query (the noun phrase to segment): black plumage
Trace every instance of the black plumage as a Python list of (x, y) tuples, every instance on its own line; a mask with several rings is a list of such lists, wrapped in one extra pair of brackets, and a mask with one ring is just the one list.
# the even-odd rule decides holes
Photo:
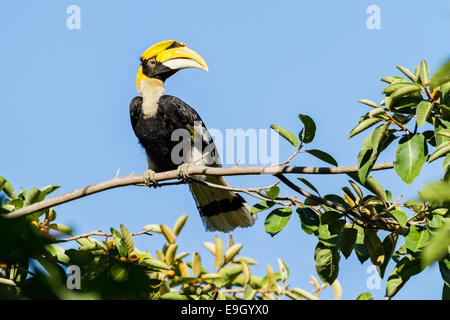
[[(171, 156), (172, 149), (180, 142), (171, 140), (172, 134), (175, 130), (180, 129), (189, 130), (200, 123), (205, 131), (207, 129), (203, 124), (202, 120), (196, 111), (180, 99), (176, 97), (168, 95), (163, 95), (159, 100), (156, 114), (152, 117), (145, 119), (142, 114), (142, 97), (138, 96), (132, 99), (130, 106), (130, 116), (133, 129), (140, 143), (156, 166), (155, 171), (164, 171), (176, 169), (181, 163), (173, 163)], [(208, 141), (202, 140), (202, 151), (206, 146)]]

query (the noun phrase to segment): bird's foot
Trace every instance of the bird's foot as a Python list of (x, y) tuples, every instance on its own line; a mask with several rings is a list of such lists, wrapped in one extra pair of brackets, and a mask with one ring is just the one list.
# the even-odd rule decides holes
[(177, 169), (177, 174), (178, 178), (184, 180), (185, 182), (188, 178), (188, 174), (187, 174), (190, 164), (184, 164), (186, 163), (179, 165)]
[(149, 187), (154, 187), (155, 189), (158, 185), (158, 183), (155, 179), (155, 176), (156, 172), (152, 170), (148, 169), (150, 170), (146, 170), (143, 175), (145, 185)]

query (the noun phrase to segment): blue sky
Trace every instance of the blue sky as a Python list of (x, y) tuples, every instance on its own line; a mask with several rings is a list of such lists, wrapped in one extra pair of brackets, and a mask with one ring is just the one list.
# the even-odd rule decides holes
[[(298, 113), (306, 113), (315, 119), (319, 130), (312, 146), (329, 152), (343, 165), (354, 165), (365, 134), (348, 140), (347, 135), (366, 108), (356, 102), (361, 97), (381, 101), (382, 76), (398, 74), (394, 66), (401, 64), (411, 69), (425, 58), (434, 72), (448, 57), (450, 45), (446, 38), (450, 27), (450, 5), (448, 1), (291, 1), (131, 1), (123, 2), (74, 0), (70, 1), (19, 1), (3, 0), (0, 4), (0, 31), (1, 51), (0, 100), (2, 141), (0, 172), (17, 187), (28, 188), (50, 184), (61, 184), (58, 194), (113, 177), (119, 167), (122, 175), (146, 170), (145, 154), (131, 129), (128, 112), (129, 101), (136, 95), (135, 76), (139, 63), (138, 57), (150, 45), (166, 39), (175, 39), (186, 43), (205, 58), (211, 71), (187, 70), (180, 72), (166, 82), (166, 93), (179, 97), (195, 108), (209, 127), (224, 130), (230, 128), (267, 128), (274, 122), (294, 131), (299, 129)], [(200, 244), (205, 241), (213, 241), (214, 233), (205, 232), (193, 201), (185, 185), (155, 190), (133, 187), (112, 190), (58, 207), (58, 220), (73, 227), (78, 233), (125, 224), (131, 231), (139, 231), (145, 224), (160, 223), (171, 225), (179, 215), (188, 214), (189, 218), (181, 237), (184, 252), (199, 250), (206, 262), (209, 254)], [(263, 273), (267, 262), (276, 267), (276, 257), (283, 258), (291, 269), (291, 284), (310, 290), (309, 275), (315, 273), (312, 254), (317, 240), (301, 231), (298, 217), (293, 215), (287, 228), (273, 238), (264, 232), (264, 213), (253, 228), (233, 232), (234, 240), (245, 244), (242, 254), (252, 256), (260, 262), (255, 272)], [(343, 287), (343, 298), (354, 299), (360, 292), (370, 291), (377, 299), (384, 296), (385, 281), (379, 290), (368, 290), (366, 286), (368, 261), (362, 267), (353, 254), (348, 260), (342, 259), (339, 277)], [(405, 299), (440, 299), (442, 283), (437, 266), (432, 266), (407, 284), (397, 297)], [(425, 183), (439, 179), (440, 162), (427, 167), (411, 186), (404, 185), (392, 172), (376, 173), (375, 177), (397, 196), (416, 197), (416, 190)], [(308, 177), (324, 193), (338, 193), (346, 177), (315, 177)], [(81, 30), (68, 30), (66, 8), (73, 3), (81, 8)], [(269, 177), (237, 177), (228, 179), (236, 186), (262, 186), (274, 181)], [(368, 30), (366, 8), (377, 4), (381, 10), (381, 30)], [(138, 238), (139, 249), (157, 248), (163, 243), (160, 236)], [(301, 155), (293, 163), (310, 166), (323, 164), (309, 156)], [(281, 158), (287, 157), (291, 150), (283, 141)], [(382, 160), (392, 160), (396, 150), (389, 149)], [(329, 290), (322, 297), (332, 297)]]

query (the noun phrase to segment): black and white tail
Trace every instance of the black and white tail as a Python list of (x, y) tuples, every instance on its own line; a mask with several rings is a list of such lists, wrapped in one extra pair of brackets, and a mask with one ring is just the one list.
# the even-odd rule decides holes
[[(250, 205), (238, 194), (234, 192), (210, 187), (198, 183), (192, 182), (189, 186), (194, 198), (203, 221), (207, 230), (212, 231), (216, 231), (227, 232), (231, 231), (237, 227), (248, 227), (253, 225), (256, 219), (256, 215), (252, 215), (250, 211)], [(202, 178), (206, 181), (215, 184), (229, 187), (230, 186), (222, 176), (203, 176), (195, 178)]]

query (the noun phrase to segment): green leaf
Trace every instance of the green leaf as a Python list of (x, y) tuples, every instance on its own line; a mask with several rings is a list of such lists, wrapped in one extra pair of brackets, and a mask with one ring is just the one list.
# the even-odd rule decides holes
[(169, 266), (164, 262), (160, 260), (148, 257), (144, 259), (140, 262), (140, 263), (152, 269), (161, 270), (169, 270)]
[(412, 94), (421, 92), (422, 88), (420, 85), (412, 84), (407, 86), (406, 86), (399, 89), (394, 92), (390, 97), (392, 100), (393, 101), (394, 101), (399, 98), (405, 96), (412, 95)]
[(24, 206), (27, 206), (34, 203), (41, 201), (45, 198), (45, 193), (41, 192), (38, 188), (31, 188), (26, 194), (24, 204)]
[(434, 207), (439, 206), (446, 202), (450, 201), (450, 181), (444, 181), (442, 182), (434, 183), (426, 185), (419, 193), (420, 199), (425, 202), (431, 202)]
[(374, 265), (381, 266), (383, 263), (385, 259), (385, 255), (383, 245), (381, 241), (377, 235), (377, 232), (373, 230), (366, 229), (365, 231), (364, 244), (366, 247), (368, 251), (371, 261)]
[(450, 141), (450, 138), (440, 134), (441, 132), (445, 132), (446, 130), (450, 130), (450, 121), (445, 120), (438, 118), (434, 118), (435, 135), (436, 145), (438, 146), (448, 141)]
[(398, 234), (396, 233), (392, 233), (388, 235), (387, 235), (383, 241), (383, 247), (385, 256), (383, 264), (380, 267), (380, 276), (383, 278), (387, 267), (391, 258), (393, 254), (394, 253), (398, 238)]
[(426, 121), (430, 114), (433, 109), (433, 104), (428, 101), (421, 101), (417, 106), (416, 110), (416, 114), (417, 124), (419, 127), (423, 125)]
[(411, 81), (416, 82), (417, 82), (417, 77), (410, 71), (406, 68), (400, 65), (395, 67), (397, 67), (397, 69), (398, 69), (410, 79)]
[(128, 256), (131, 256), (133, 253), (135, 249), (134, 245), (133, 238), (129, 230), (122, 224), (120, 224), (121, 231), (125, 244), (128, 254)]
[(173, 291), (166, 293), (161, 296), (160, 298), (163, 300), (193, 300), (187, 295), (183, 295), (177, 292)]
[(316, 126), (313, 120), (313, 119), (306, 115), (300, 114), (299, 115), (300, 119), (304, 125), (305, 129), (303, 137), (303, 143), (307, 144), (308, 143), (312, 142), (314, 138), (316, 130)]
[(299, 142), (295, 135), (291, 132), (283, 128), (278, 125), (272, 124), (270, 127), (274, 130), (284, 138), (288, 141), (295, 147), (299, 146)]
[(179, 235), (182, 229), (183, 228), (188, 217), (187, 215), (181, 215), (177, 220), (174, 225), (173, 230), (174, 235), (177, 236)]
[(410, 86), (416, 86), (418, 85), (405, 81), (397, 81), (393, 83), (385, 88), (382, 92), (383, 93), (387, 95), (390, 95), (400, 89)]
[[(338, 249), (339, 247), (339, 234), (331, 232), (332, 226), (336, 226), (334, 225), (321, 224), (317, 230), (317, 234), (319, 241), (329, 248), (334, 248)], [(345, 223), (343, 220), (339, 220), (341, 221)]]
[(379, 105), (376, 103), (370, 100), (366, 99), (362, 99), (358, 100), (358, 102), (372, 107), (375, 108), (379, 108)]
[(390, 298), (394, 296), (404, 285), (409, 278), (405, 279), (394, 273), (389, 276), (386, 287), (386, 297)]
[(193, 275), (195, 276), (199, 276), (201, 272), (202, 268), (201, 258), (199, 253), (195, 252), (194, 251), (192, 266)]
[(422, 167), (426, 160), (426, 156), (425, 137), (421, 134), (415, 134), (411, 136), (406, 136), (401, 139), (398, 146), (396, 154), (396, 160), (394, 166), (395, 171), (402, 180), (408, 184), (411, 184), (414, 180), (420, 173)]
[(50, 254), (57, 259), (62, 263), (66, 264), (69, 263), (70, 259), (69, 256), (67, 256), (64, 249), (60, 246), (56, 244), (48, 244), (50, 245), (46, 245), (45, 247)]
[(374, 125), (384, 120), (381, 118), (369, 118), (364, 120), (363, 120), (356, 125), (351, 131), (349, 135), (349, 139), (350, 138), (360, 133)]
[(14, 197), (14, 188), (9, 181), (7, 181), (4, 177), (0, 176), (0, 191), (2, 191), (11, 199), (15, 198)]
[(365, 140), (362, 148), (358, 155), (357, 162), (359, 169), (358, 173), (360, 180), (364, 182), (366, 178), (376, 161), (380, 152), (383, 150), (383, 143), (386, 139), (389, 133), (388, 129), (389, 127), (389, 122), (376, 128)]
[(73, 233), (71, 229), (67, 226), (63, 224), (57, 223), (53, 224), (49, 224), (48, 226), (49, 228), (68, 235), (73, 235)]
[(242, 249), (243, 245), (241, 244), (234, 244), (234, 245), (230, 247), (227, 251), (225, 255), (225, 263), (232, 261), (232, 260), (239, 252)]
[(178, 246), (177, 244), (170, 244), (167, 249), (165, 256), (165, 260), (166, 262), (169, 266), (172, 265), (175, 260), (176, 253)]
[(337, 278), (339, 271), (339, 266), (340, 256), (339, 252), (336, 248), (332, 248), (328, 247), (321, 242), (318, 242), (315, 250), (314, 257), (316, 270), (319, 276), (322, 281), (331, 285)]
[(122, 282), (128, 279), (128, 273), (125, 267), (121, 264), (115, 264), (110, 270), (111, 275), (113, 280), (118, 282)]
[(404, 238), (404, 241), (407, 248), (408, 249), (413, 252), (418, 252), (420, 251), (429, 243), (430, 237), (429, 231), (425, 229), (422, 229), (414, 225), (410, 227), (408, 235)]
[(346, 228), (342, 231), (341, 235), (340, 244), (340, 250), (346, 259), (349, 257), (355, 245), (357, 237), (358, 232), (356, 229), (352, 228)]
[(448, 284), (444, 282), (442, 292), (442, 300), (450, 300), (450, 284)]
[(407, 223), (408, 217), (402, 210), (398, 209), (394, 209), (389, 212), (400, 224), (403, 227), (405, 227), (406, 223)]
[(368, 176), (364, 182), (365, 183), (361, 183), (361, 181), (357, 173), (348, 173), (347, 175), (349, 176), (379, 197), (382, 201), (387, 201), (386, 191), (384, 189), (381, 185), (376, 179), (371, 176)]
[(45, 186), (38, 189), (46, 195), (48, 195), (56, 190), (60, 188), (60, 186), (56, 185), (49, 185)]
[(338, 164), (337, 162), (332, 156), (325, 152), (317, 149), (309, 149), (311, 150), (306, 150), (304, 151), (323, 161), (332, 165), (337, 166), (338, 166)]
[(410, 256), (406, 256), (401, 259), (393, 270), (391, 274), (388, 279), (386, 290), (386, 297), (392, 298), (404, 285), (410, 278), (411, 276), (415, 275), (421, 271), (420, 264), (419, 260), (414, 258)]
[(356, 183), (350, 180), (349, 181), (349, 182), (353, 189), (357, 194), (360, 199), (364, 198), (362, 190), (359, 187)]
[(425, 247), (421, 254), (422, 267), (425, 267), (436, 261), (440, 260), (445, 257), (449, 253), (450, 243), (450, 223), (445, 223), (442, 228), (435, 232), (428, 246)]
[(425, 60), (421, 60), (419, 67), (419, 74), (420, 82), (424, 85), (428, 85), (430, 81), (430, 74), (428, 65), (426, 61)]
[(447, 155), (450, 151), (450, 141), (446, 141), (438, 146), (435, 151), (431, 154), (428, 160), (429, 164), (430, 163), (439, 158)]
[(425, 207), (424, 203), (420, 202), (416, 200), (409, 200), (405, 202), (404, 201), (404, 206), (414, 211), (419, 211), (424, 209)]
[(262, 201), (252, 206), (251, 211), (252, 215), (253, 214), (267, 210), (275, 205), (275, 203), (271, 201)]
[(166, 225), (160, 225), (160, 228), (167, 241), (169, 244), (173, 244), (175, 241), (175, 236), (170, 228)]
[(279, 258), (277, 259), (278, 263), (281, 277), (282, 282), (286, 282), (289, 278), (290, 274), (289, 267), (288, 269), (286, 262)]
[(320, 223), (320, 221), (318, 215), (313, 210), (308, 207), (304, 206), (302, 206), (297, 208), (297, 212), (300, 218), (302, 228), (306, 233), (311, 234), (318, 230)]
[(266, 195), (271, 199), (273, 200), (277, 198), (280, 192), (280, 188), (277, 186), (273, 186), (268, 190), (266, 191)]
[(288, 207), (286, 208), (278, 208), (274, 210), (266, 217), (265, 224), (265, 231), (271, 235), (272, 237), (276, 235), (278, 233), (286, 226), (289, 221), (292, 212), (292, 208)]
[(334, 211), (328, 211), (320, 215), (320, 220), (321, 224), (330, 224), (342, 218), (343, 216), (340, 212)]
[(439, 261), (439, 268), (442, 278), (446, 283), (450, 283), (450, 256), (448, 256), (448, 257)]
[(355, 299), (358, 300), (374, 300), (374, 298), (369, 292), (365, 292), (361, 294)]
[(311, 189), (318, 194), (320, 194), (318, 190), (314, 187), (314, 185), (304, 178), (300, 177), (296, 178), (301, 182), (307, 186)]
[(215, 257), (215, 268), (220, 268), (224, 265), (225, 261), (225, 257), (224, 246), (223, 241), (217, 236), (215, 236), (215, 253), (214, 251)]
[(450, 81), (450, 60), (449, 60), (437, 71), (436, 71), (431, 79), (430, 83), (430, 87), (432, 90), (439, 86), (440, 86), (445, 83)]
[(381, 78), (383, 79), (379, 79), (382, 81), (390, 84), (396, 81), (403, 81), (403, 82), (407, 81), (407, 80), (401, 77), (397, 76), (388, 76), (386, 77)]
[(371, 119), (372, 118), (376, 117), (385, 113), (385, 110), (381, 108), (376, 108), (378, 109), (374, 109), (368, 113), (368, 115)]
[(442, 166), (442, 172), (444, 172), (450, 168), (450, 154), (448, 154), (444, 160)]

